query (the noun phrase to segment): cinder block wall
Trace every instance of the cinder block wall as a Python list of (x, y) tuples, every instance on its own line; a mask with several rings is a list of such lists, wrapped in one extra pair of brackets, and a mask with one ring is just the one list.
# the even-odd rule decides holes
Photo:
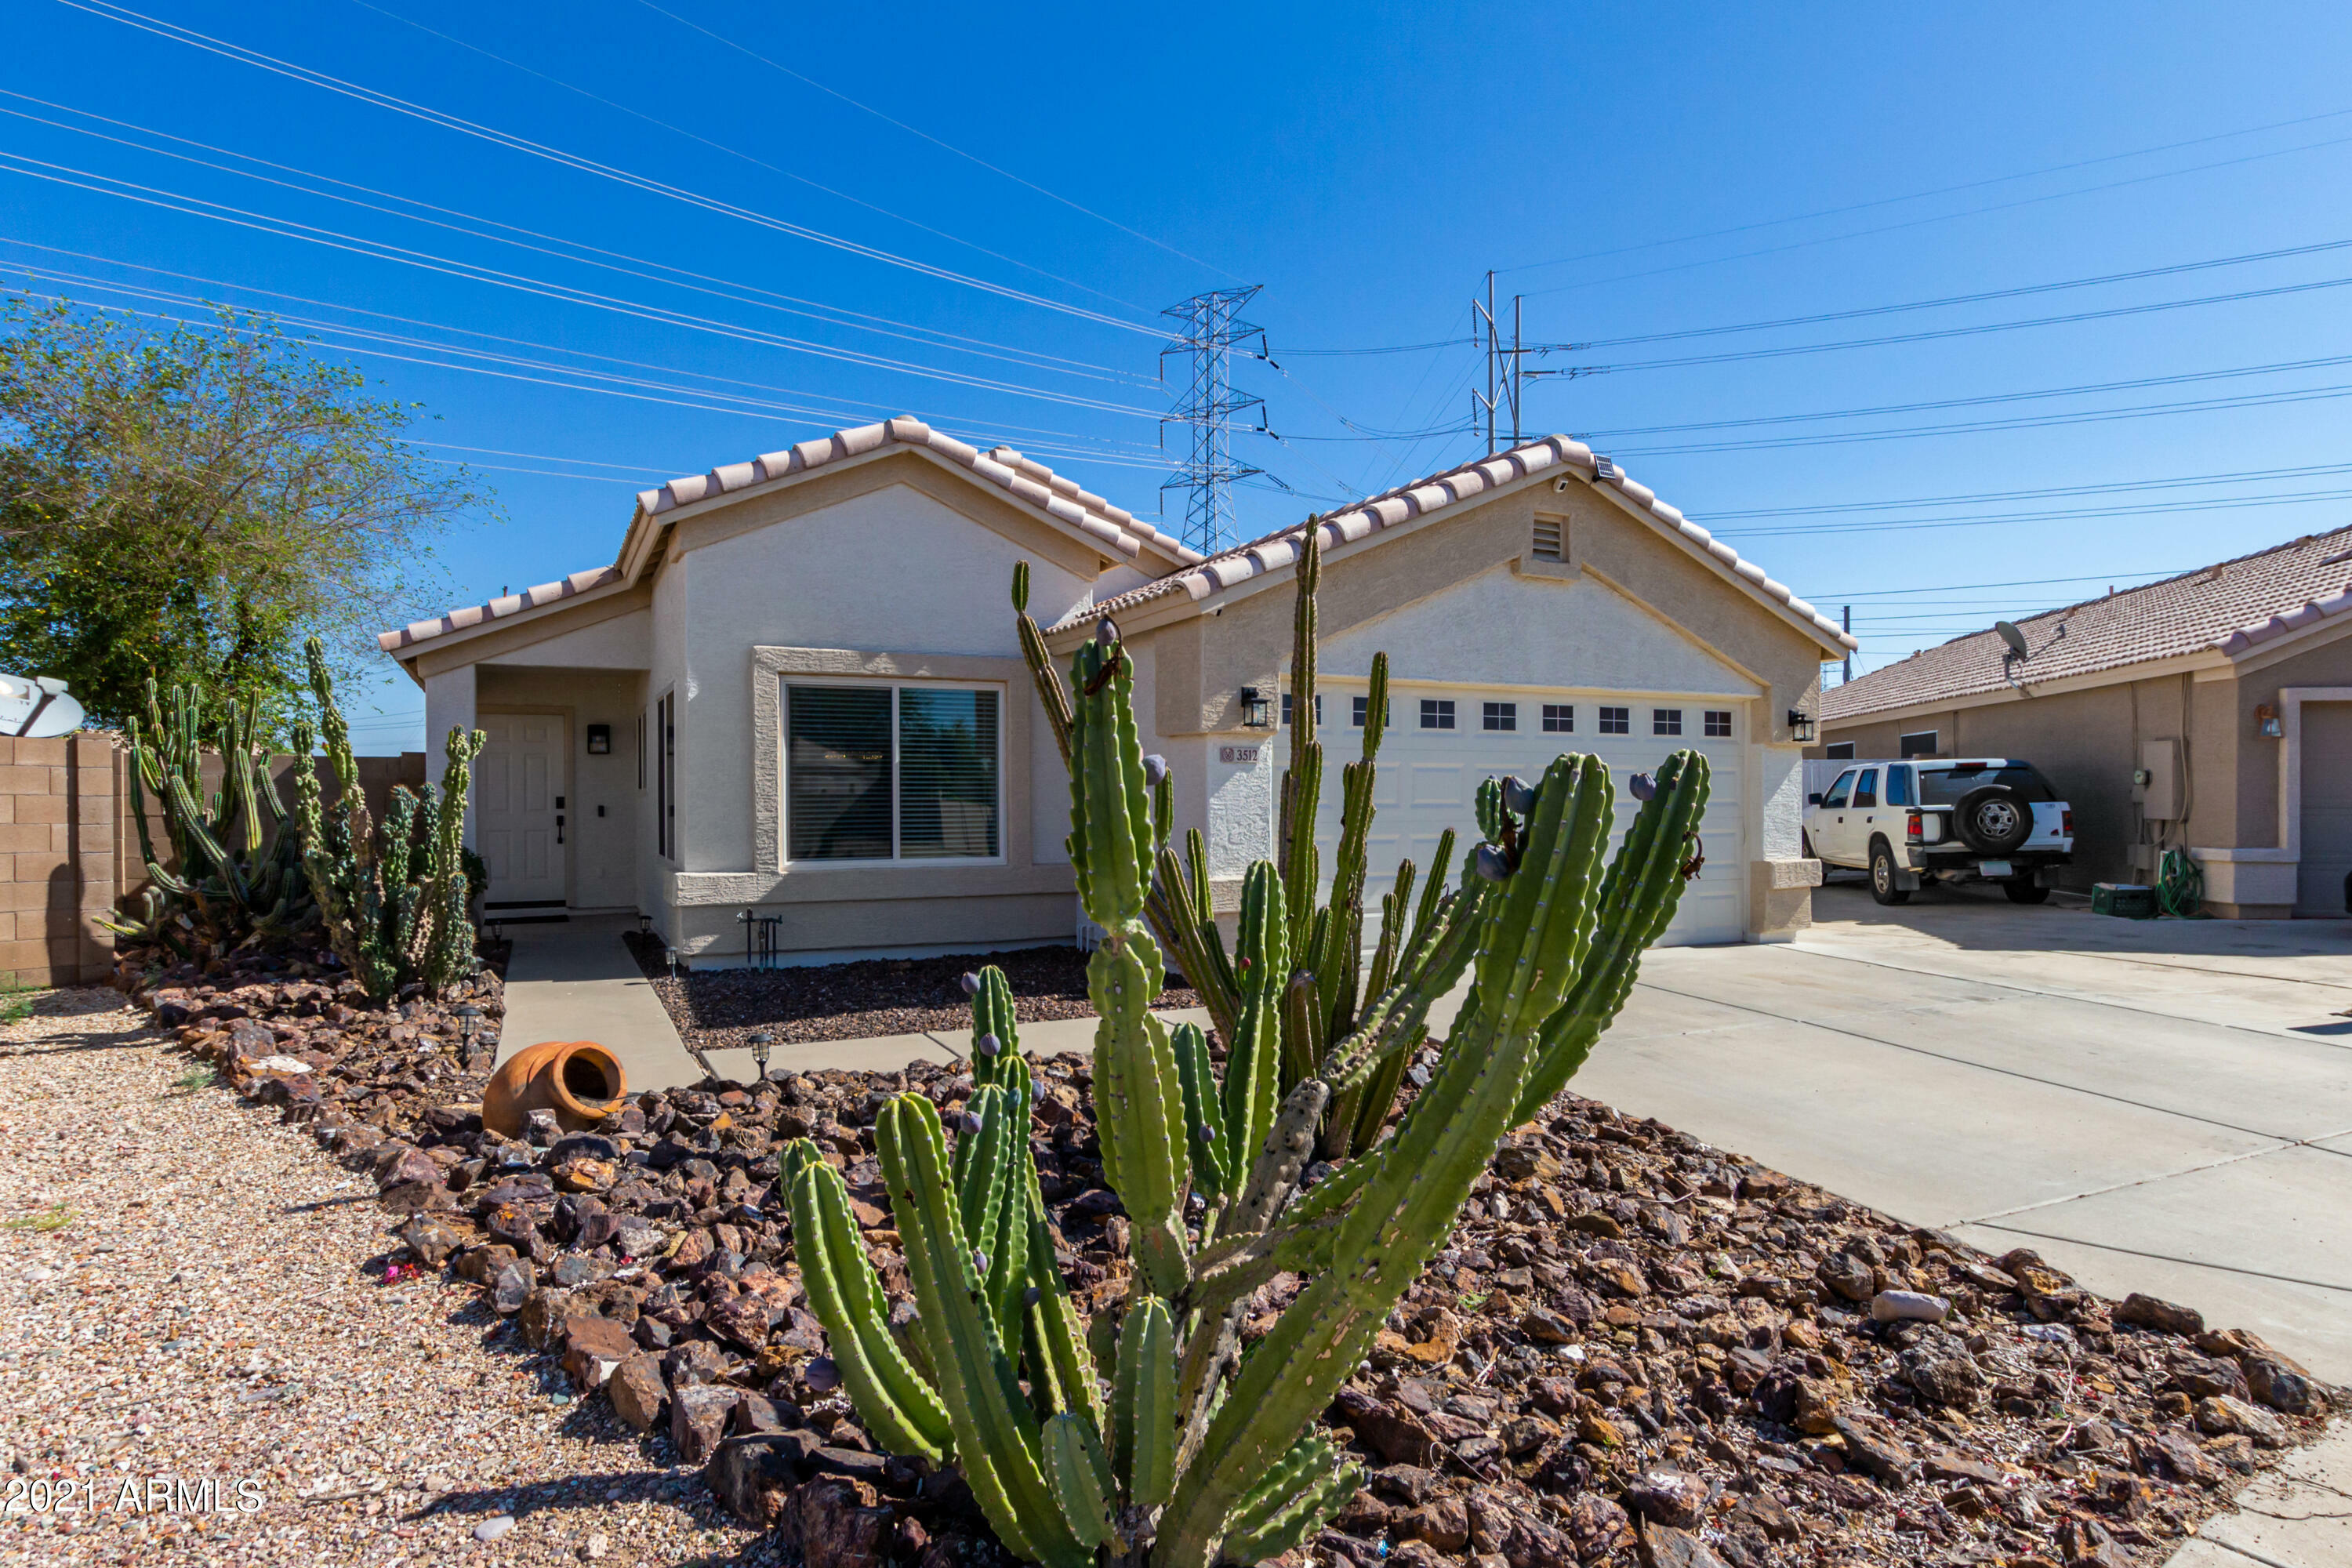
[[(36, 987), (101, 983), (112, 973), (114, 939), (96, 920), (146, 885), (128, 774), (130, 761), (114, 731), (84, 731), (67, 737), (36, 740), (0, 738), (0, 983)], [(424, 787), (424, 753), (410, 752), (400, 756), (359, 758), (362, 785), (380, 820), (393, 786)], [(290, 774), (297, 758), (274, 758), (270, 768), (290, 811), (292, 804)], [(146, 800), (150, 833), (159, 852), (169, 850), (157, 802)], [(218, 763), (207, 758), (206, 784), (217, 788)], [(331, 777), (323, 780), (331, 802), (338, 792)]]
[(115, 736), (102, 731), (37, 740), (0, 739), (0, 976), (23, 985), (59, 985), (102, 978), (111, 971), (111, 939), (90, 917), (110, 908), (119, 897), (117, 838), (122, 810)]

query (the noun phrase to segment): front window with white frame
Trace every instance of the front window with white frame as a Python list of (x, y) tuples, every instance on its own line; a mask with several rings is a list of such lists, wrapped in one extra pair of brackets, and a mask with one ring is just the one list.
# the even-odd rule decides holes
[(996, 688), (855, 682), (792, 682), (782, 687), (786, 860), (800, 863), (994, 859), (1002, 857), (1002, 694)]

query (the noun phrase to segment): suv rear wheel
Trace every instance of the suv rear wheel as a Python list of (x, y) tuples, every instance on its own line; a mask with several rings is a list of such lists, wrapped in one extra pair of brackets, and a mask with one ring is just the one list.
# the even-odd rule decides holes
[(1907, 902), (1911, 893), (1899, 886), (1897, 868), (1887, 842), (1882, 838), (1873, 840), (1869, 858), (1869, 876), (1872, 897), (1876, 903), (1886, 906), (1900, 905)]

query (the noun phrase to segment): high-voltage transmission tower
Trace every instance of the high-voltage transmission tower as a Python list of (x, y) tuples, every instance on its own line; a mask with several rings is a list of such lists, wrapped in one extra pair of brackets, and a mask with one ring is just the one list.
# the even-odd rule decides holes
[(1229, 362), (1234, 345), (1255, 336), (1261, 341), (1256, 358), (1266, 355), (1262, 329), (1239, 319), (1236, 313), (1259, 289), (1260, 285), (1202, 292), (1161, 312), (1181, 323), (1181, 331), (1161, 353), (1189, 354), (1192, 365), (1185, 391), (1166, 419), (1184, 426), (1189, 435), (1189, 458), (1160, 488), (1189, 491), (1181, 542), (1204, 554), (1213, 553), (1233, 540), (1234, 510), (1227, 487), (1263, 470), (1235, 460), (1230, 447), (1234, 416), (1263, 405), (1261, 397), (1236, 394), (1231, 385)]

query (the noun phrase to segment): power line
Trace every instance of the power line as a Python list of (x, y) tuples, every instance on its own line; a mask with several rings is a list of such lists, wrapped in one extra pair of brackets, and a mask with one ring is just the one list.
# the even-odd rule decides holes
[(0, 170), (257, 230), (556, 300), (776, 348), (1075, 406), (1156, 419), (1150, 410), (928, 366), (761, 331), (454, 259), (233, 206), (0, 150), (0, 159), (35, 166), (22, 169), (0, 162)]
[[(51, 120), (0, 105), (0, 113), (242, 178), (545, 256), (820, 322), (1020, 364), (1024, 368), (1147, 386), (1150, 380), (1118, 368), (995, 342), (798, 297), (539, 231), (196, 141), (0, 88), (3, 95), (235, 159), (465, 221), (450, 223), (303, 185)], [(507, 237), (516, 235), (548, 243), (537, 246)]]
[(1503, 272), (1535, 269), (1718, 237), (1975, 189), (2200, 145), (2352, 115), (2350, 108), (2182, 141), (1891, 196), (1663, 239), (1582, 253), (1574, 256), (1499, 268)]
[[(357, 345), (320, 339), (325, 346), (435, 369), (459, 371), (527, 384), (745, 417), (794, 416), (843, 424), (862, 416), (833, 410), (773, 403), (698, 388), (670, 388), (647, 381), (414, 339), (366, 329), (281, 316), (286, 321), (362, 340)], [(226, 330), (218, 320), (133, 310), (122, 306), (91, 304), (95, 308), (207, 330)], [(1072, 455), (1116, 466), (1148, 468), (1160, 467), (1158, 461), (1126, 454), (1066, 449)], [(385, 343), (494, 362), (487, 364), (456, 363), (393, 352)], [(177, 299), (194, 305), (204, 301), (121, 284), (100, 287), (134, 297)], [(67, 296), (22, 289), (26, 298), (72, 302)], [(1029, 449), (1059, 456), (1046, 446), (1031, 445)], [(591, 377), (587, 385), (563, 376)], [(537, 375), (521, 374), (525, 368), (550, 373)]]
[(843, 201), (1018, 268), (1132, 310), (1143, 309), (1130, 301), (1045, 269), (826, 184), (581, 87), (568, 81), (398, 14), (367, 0), (350, 0), (353, 4), (432, 37), (627, 115)]
[(1718, 531), (1721, 536), (1740, 538), (1929, 531), (2032, 522), (2086, 521), (2117, 517), (2141, 518), (2352, 500), (2352, 488), (2293, 494), (2181, 501), (2107, 508), (2015, 513), (1988, 517), (1726, 529)]
[(1864, 237), (2099, 193), (2315, 150), (2346, 144), (2352, 137), (2339, 137), (2089, 186), (1821, 237), (1527, 291), (1532, 297), (1669, 274)]
[(226, 58), (562, 166), (709, 212), (980, 291), (1125, 331), (1157, 336), (1150, 327), (1018, 289), (776, 217), (401, 98), (139, 13), (107, 0), (57, 0), (62, 5)]
[(2352, 363), (2352, 354), (2317, 358), (2067, 386), (1858, 408), (1603, 430), (1590, 433), (1597, 438), (1805, 423), (2040, 400), (2333, 367)]
[(2250, 470), (2234, 470), (2142, 480), (2101, 482), (2065, 486), (1864, 501), (1824, 502), (1811, 505), (1716, 510), (1690, 514), (1695, 521), (1708, 521), (1723, 519), (1919, 508), (2086, 494), (2197, 487), (2248, 480), (2308, 477), (2352, 471), (2352, 463)]
[(1287, 348), (1283, 353), (1294, 357), (1340, 357), (1382, 355), (1423, 352), (1456, 346), (1475, 346), (1479, 340), (1472, 337), (1438, 340), (1420, 343), (1354, 348)]
[[(817, 396), (796, 389), (615, 356), (385, 312), (204, 277), (0, 236), (0, 242), (258, 296), (315, 306), (406, 326), (420, 327), (510, 346), (591, 360), (604, 363), (790, 396)], [(200, 307), (215, 303), (195, 296), (131, 285), (56, 268), (26, 267), (27, 273), (114, 292)], [(1121, 441), (1115, 437), (1010, 424), (942, 413), (940, 419), (1024, 436), (1040, 436), (1055, 439), (1094, 440), (1131, 448), (1129, 456), (1139, 457), (1157, 450), (1150, 444)], [(898, 405), (835, 398), (834, 407), (796, 407), (785, 405), (764, 405), (773, 410), (828, 419), (844, 420), (903, 412)], [(332, 331), (358, 331), (340, 322), (323, 321), (279, 313), (276, 319)], [(599, 373), (552, 363), (517, 358), (509, 362), (585, 374)], [(401, 339), (412, 345), (460, 353), (470, 353), (460, 345), (436, 344), (423, 339)], [(709, 395), (726, 397), (734, 395), (723, 391)], [(631, 382), (640, 385), (658, 385), (653, 383)]]
[(1806, 344), (1782, 345), (1618, 364), (1579, 366), (1575, 374), (1593, 375), (1790, 357), (1862, 348), (1904, 344), (2169, 311), (2203, 306), (2313, 292), (2352, 285), (2350, 276), (2172, 300), (2157, 301), (2036, 318), (1925, 330), (1914, 332)]
[(2070, 577), (1956, 584), (1937, 584), (1905, 589), (1881, 589), (1824, 592), (1818, 596), (1823, 599), (1863, 599), (1922, 593), (1970, 591), (2030, 586), (2048, 586), (2081, 583), (2115, 582), (2139, 576), (2158, 581), (2195, 568), (2168, 568), (2121, 573), (2105, 573)]
[(638, 0), (641, 5), (771, 68), (837, 99), (902, 131), (1109, 226), (1186, 261), (1237, 279), (1239, 275), (1181, 250), (1156, 238), (895, 118), (744, 46), (740, 42), (716, 32), (647, 0)]
[(1543, 347), (1579, 351), (1763, 331), (1960, 305), (2124, 282), (2309, 255), (2352, 247), (2351, 238), (2252, 253), (1966, 294), (1762, 321), (1633, 335)]
[(1803, 437), (1788, 437), (1628, 449), (1623, 456), (1660, 456), (1840, 445), (2099, 423), (2186, 413), (2210, 412), (2330, 399), (2352, 395), (2352, 384), (2336, 384), (2279, 393), (2137, 405), (2116, 409)]

